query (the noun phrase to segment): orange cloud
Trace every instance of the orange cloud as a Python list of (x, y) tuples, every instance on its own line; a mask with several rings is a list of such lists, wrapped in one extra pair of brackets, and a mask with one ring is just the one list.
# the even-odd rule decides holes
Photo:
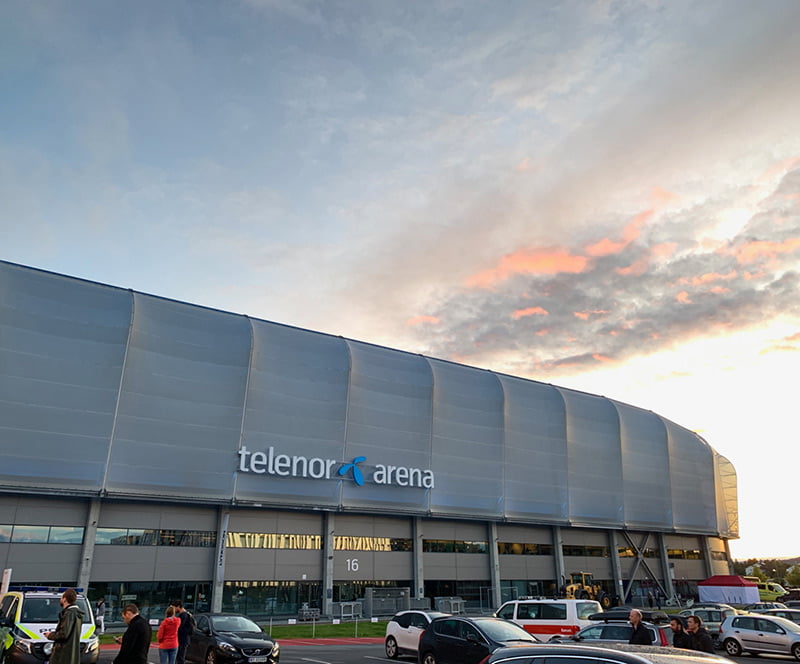
[(650, 262), (648, 257), (643, 257), (626, 267), (615, 268), (616, 273), (622, 276), (639, 276), (645, 273), (648, 267)]
[(653, 216), (655, 209), (651, 209), (637, 215), (623, 230), (621, 240), (615, 241), (605, 238), (596, 243), (586, 247), (586, 254), (597, 257), (618, 253), (639, 237), (641, 233), (641, 228), (647, 220)]
[(692, 302), (687, 291), (682, 291), (676, 295), (676, 300), (684, 304), (688, 304)]
[(536, 337), (537, 336), (544, 336), (549, 334), (551, 330), (547, 329), (542, 329), (535, 332)]
[(760, 176), (759, 181), (770, 180), (776, 176), (787, 172), (793, 170), (795, 166), (800, 165), (800, 157), (796, 157), (792, 158), (789, 158), (777, 163)]
[(750, 263), (762, 258), (773, 259), (780, 255), (793, 252), (800, 248), (800, 238), (790, 238), (782, 242), (768, 241), (752, 241), (734, 249), (733, 253), (739, 263)]
[(611, 362), (612, 360), (611, 358), (595, 353), (596, 354), (592, 354), (592, 358), (599, 362)]
[(517, 310), (513, 312), (512, 317), (516, 320), (523, 317), (534, 315), (549, 315), (549, 312), (542, 308), (537, 306), (538, 307), (531, 307), (524, 309)]
[(698, 277), (694, 277), (690, 279), (685, 277), (678, 280), (678, 283), (683, 284), (690, 284), (693, 286), (700, 286), (722, 280), (730, 280), (736, 278), (737, 274), (736, 270), (731, 270), (728, 274), (710, 273), (706, 273)]
[(662, 258), (672, 256), (677, 248), (677, 243), (672, 242), (663, 243), (654, 245), (650, 248), (650, 253), (653, 257)]
[(573, 312), (573, 315), (583, 320), (588, 320), (590, 316), (595, 315), (601, 315), (609, 313), (608, 311), (604, 310), (586, 310), (579, 312)]
[(710, 292), (716, 294), (722, 294), (730, 292), (730, 289), (725, 287), (720, 286), (716, 286), (712, 288), (711, 287)]
[(406, 322), (406, 326), (414, 326), (422, 324), (438, 324), (441, 320), (437, 317), (426, 315), (420, 315), (415, 317), (409, 318)]
[(465, 280), (466, 287), (475, 288), (490, 288), (495, 284), (517, 274), (541, 274), (580, 273), (587, 267), (588, 259), (584, 256), (570, 254), (567, 250), (556, 248), (525, 249), (503, 256), (496, 267), (476, 273)]

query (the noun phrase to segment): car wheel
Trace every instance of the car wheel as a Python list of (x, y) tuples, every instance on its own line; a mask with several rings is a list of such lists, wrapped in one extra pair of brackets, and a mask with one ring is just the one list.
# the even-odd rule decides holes
[(611, 605), (611, 600), (610, 596), (606, 593), (601, 593), (598, 599), (600, 603), (604, 610), (609, 609)]
[(792, 645), (791, 652), (792, 656), (797, 660), (800, 661), (800, 643), (796, 643)]
[(213, 649), (209, 649), (207, 652), (205, 660), (206, 664), (216, 664), (217, 660), (216, 655)]
[(742, 652), (741, 645), (734, 639), (729, 638), (725, 640), (723, 645), (726, 653), (730, 656), (735, 657), (740, 656)]
[(433, 652), (428, 651), (424, 654), (420, 660), (420, 664), (437, 664), (437, 660)]
[(394, 637), (388, 636), (385, 642), (385, 648), (386, 656), (391, 659), (396, 659), (398, 656), (398, 650), (397, 643)]

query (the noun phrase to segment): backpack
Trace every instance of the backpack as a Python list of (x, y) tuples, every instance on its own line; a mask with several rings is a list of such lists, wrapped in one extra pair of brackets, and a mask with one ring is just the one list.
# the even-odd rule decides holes
[(190, 637), (196, 632), (197, 628), (197, 624), (193, 614), (187, 611), (188, 619), (187, 633)]

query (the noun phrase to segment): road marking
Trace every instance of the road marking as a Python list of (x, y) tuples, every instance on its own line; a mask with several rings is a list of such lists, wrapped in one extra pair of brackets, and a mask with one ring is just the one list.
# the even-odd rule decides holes
[(324, 660), (320, 660), (308, 658), (301, 658), (302, 661), (313, 662), (317, 663), (318, 664), (332, 664), (329, 662)]

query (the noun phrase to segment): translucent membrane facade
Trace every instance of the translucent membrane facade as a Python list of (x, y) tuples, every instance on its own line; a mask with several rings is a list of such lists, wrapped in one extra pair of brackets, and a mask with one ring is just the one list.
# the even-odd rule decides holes
[(212, 504), (235, 503), (341, 511), (375, 512), (681, 532), (738, 537), (736, 473), (731, 464), (698, 435), (651, 412), (599, 396), (107, 286), (0, 261), (0, 489), (117, 497), (155, 497)]

